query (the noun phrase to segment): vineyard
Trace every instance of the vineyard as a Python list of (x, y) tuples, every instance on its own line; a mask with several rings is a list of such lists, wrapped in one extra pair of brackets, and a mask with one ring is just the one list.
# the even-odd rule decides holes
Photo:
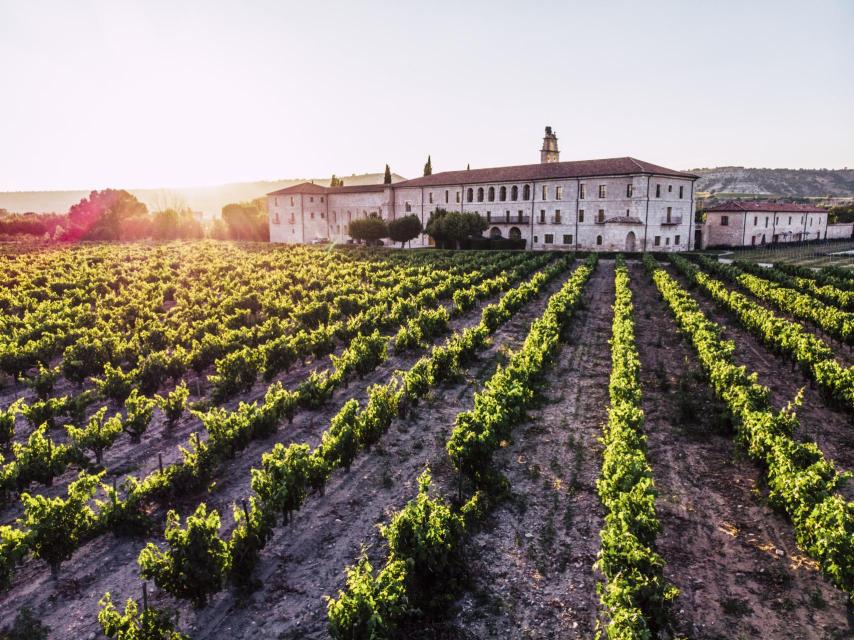
[(563, 253), (372, 250), (192, 242), (3, 248), (0, 256), (0, 639), (125, 640), (481, 638), (854, 638), (854, 492), (846, 482), (854, 468), (854, 278), (843, 271), (719, 263), (703, 256), (600, 259)]

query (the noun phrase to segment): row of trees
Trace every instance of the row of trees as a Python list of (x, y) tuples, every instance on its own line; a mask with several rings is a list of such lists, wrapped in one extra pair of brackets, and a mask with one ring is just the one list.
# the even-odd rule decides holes
[(12, 214), (0, 209), (0, 235), (26, 235), (65, 241), (109, 241), (151, 239), (161, 240), (202, 238), (207, 235), (219, 239), (267, 241), (269, 237), (266, 202), (264, 197), (247, 202), (226, 205), (222, 211), (222, 217), (206, 229), (201, 220), (188, 207), (176, 204), (151, 213), (147, 206), (126, 190), (105, 189), (101, 191), (92, 191), (90, 195), (71, 207), (67, 214)]

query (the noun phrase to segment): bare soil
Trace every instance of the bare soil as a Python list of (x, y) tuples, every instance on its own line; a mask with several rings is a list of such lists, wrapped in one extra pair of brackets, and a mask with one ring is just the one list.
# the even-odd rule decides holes
[[(703, 376), (690, 343), (678, 331), (670, 313), (640, 265), (631, 269), (636, 315), (636, 336), (642, 367), (643, 408), (645, 412), (648, 453), (659, 495), (657, 506), (662, 528), (658, 538), (658, 549), (665, 561), (665, 576), (681, 590), (672, 610), (673, 631), (697, 640), (733, 638), (772, 638), (825, 639), (851, 637), (852, 630), (844, 594), (823, 578), (813, 563), (797, 547), (790, 522), (768, 506), (761, 471), (734, 443), (732, 429)], [(766, 375), (778, 384), (787, 384), (789, 373), (760, 349), (746, 351), (745, 342), (729, 320), (709, 315), (727, 326), (727, 332), (739, 345), (738, 357), (752, 370), (768, 366)]]
[(584, 306), (573, 319), (569, 343), (564, 345), (543, 389), (543, 404), (530, 412), (528, 421), (515, 429), (512, 443), (496, 458), (496, 465), (510, 481), (511, 498), (500, 504), (468, 545), (465, 556), (473, 584), (460, 600), (454, 624), (470, 638), (592, 638), (599, 609), (593, 567), (598, 550), (603, 511), (594, 486), (600, 470), (602, 448), (598, 440), (607, 417), (611, 322), (614, 291), (613, 261), (601, 261), (585, 290)]

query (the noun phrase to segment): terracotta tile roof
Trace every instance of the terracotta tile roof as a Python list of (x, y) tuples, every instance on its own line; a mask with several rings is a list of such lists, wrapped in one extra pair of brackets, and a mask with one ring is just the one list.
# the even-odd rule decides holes
[(580, 178), (632, 174), (647, 174), (697, 179), (699, 177), (690, 173), (673, 170), (629, 157), (619, 158), (534, 164), (443, 172), (396, 183), (394, 187), (413, 187), (500, 182), (518, 182), (538, 180), (566, 178)]
[(328, 190), (328, 188), (308, 182), (304, 182), (288, 187), (266, 194), (266, 195), (271, 196), (295, 194), (325, 194)]
[(621, 215), (623, 216), (615, 216), (607, 218), (604, 222), (607, 224), (609, 223), (636, 224), (643, 224), (639, 217)]
[(374, 192), (383, 192), (388, 185), (382, 184), (368, 184), (366, 185), (350, 185), (352, 186), (345, 185), (340, 187), (328, 188), (327, 192), (331, 195), (342, 193)]
[(828, 210), (811, 205), (806, 205), (791, 203), (778, 203), (766, 201), (728, 201), (705, 210), (708, 212), (780, 212), (803, 213), (826, 213)]

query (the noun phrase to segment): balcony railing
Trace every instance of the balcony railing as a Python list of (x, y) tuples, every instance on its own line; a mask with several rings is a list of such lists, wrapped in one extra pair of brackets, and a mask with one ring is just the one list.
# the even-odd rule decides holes
[(662, 226), (673, 226), (678, 225), (682, 223), (682, 216), (671, 216), (669, 220), (667, 219), (663, 220), (661, 223)]
[(520, 216), (516, 215), (509, 218), (502, 216), (498, 217), (494, 216), (487, 220), (488, 224), (493, 225), (511, 225), (530, 224), (530, 216)]

